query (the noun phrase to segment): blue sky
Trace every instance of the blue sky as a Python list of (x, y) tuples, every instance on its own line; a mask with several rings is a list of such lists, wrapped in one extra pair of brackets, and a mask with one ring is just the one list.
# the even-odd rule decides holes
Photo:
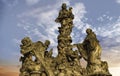
[(88, 28), (92, 28), (95, 33), (96, 33), (102, 47), (103, 52), (102, 53), (102, 60), (104, 60), (108, 61), (110, 67), (120, 67), (120, 49), (119, 51), (120, 45), (120, 0), (71, 0), (0, 0), (0, 49), (0, 65), (19, 65), (20, 50), (19, 46), (20, 44), (20, 40), (26, 36), (29, 36), (34, 42), (40, 40), (44, 42), (47, 39), (51, 41), (51, 48), (54, 48), (54, 55), (58, 54), (56, 49), (57, 43), (57, 39), (58, 33), (57, 28), (61, 25), (59, 24), (54, 22), (54, 21), (57, 16), (60, 9), (61, 5), (63, 2), (67, 3), (68, 7), (71, 6), (73, 7), (73, 12), (75, 16), (74, 23), (73, 33), (71, 34), (73, 41), (73, 43), (81, 43), (84, 38), (86, 34), (85, 31)]

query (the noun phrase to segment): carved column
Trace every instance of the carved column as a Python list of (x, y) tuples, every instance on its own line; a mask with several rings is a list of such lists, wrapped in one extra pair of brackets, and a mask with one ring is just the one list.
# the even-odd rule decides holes
[(72, 44), (72, 39), (70, 35), (72, 31), (73, 23), (74, 15), (72, 13), (72, 8), (70, 7), (68, 11), (66, 5), (66, 4), (63, 3), (62, 8), (59, 13), (59, 15), (57, 19), (56, 18), (56, 22), (60, 23), (61, 25), (61, 27), (58, 27), (59, 31), (58, 40), (58, 47), (57, 45), (58, 51), (58, 57), (62, 59), (66, 59), (66, 54), (70, 54), (72, 51), (71, 42)]

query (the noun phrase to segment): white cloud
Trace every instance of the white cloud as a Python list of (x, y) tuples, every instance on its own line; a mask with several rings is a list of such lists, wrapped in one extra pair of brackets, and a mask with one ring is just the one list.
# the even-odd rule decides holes
[(73, 7), (73, 13), (75, 17), (74, 22), (74, 26), (78, 28), (79, 29), (80, 29), (86, 24), (80, 20), (83, 19), (85, 14), (86, 14), (86, 12), (85, 7), (83, 3), (76, 3)]
[(120, 74), (120, 67), (111, 67), (113, 68), (109, 68), (109, 70), (112, 75), (113, 76), (119, 76)]
[(58, 54), (57, 48), (55, 47), (53, 47), (53, 55), (55, 58)]
[(113, 17), (109, 16), (105, 14), (102, 15), (96, 19), (101, 22), (108, 21), (112, 21)]
[(103, 22), (100, 26), (96, 27), (98, 28), (94, 27), (95, 31), (96, 34), (102, 37), (112, 38), (115, 40), (113, 41), (120, 42), (119, 39), (120, 41), (120, 18), (119, 18), (115, 21), (109, 21), (108, 23), (104, 23), (103, 25)]
[(29, 5), (33, 5), (39, 2), (41, 0), (26, 0), (26, 3)]
[(116, 0), (116, 2), (120, 4), (120, 0)]

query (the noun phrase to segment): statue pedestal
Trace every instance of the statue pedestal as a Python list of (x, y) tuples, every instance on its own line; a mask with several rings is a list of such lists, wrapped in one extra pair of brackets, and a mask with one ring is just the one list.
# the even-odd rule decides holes
[(40, 72), (36, 71), (34, 71), (30, 73), (30, 76), (40, 76)]

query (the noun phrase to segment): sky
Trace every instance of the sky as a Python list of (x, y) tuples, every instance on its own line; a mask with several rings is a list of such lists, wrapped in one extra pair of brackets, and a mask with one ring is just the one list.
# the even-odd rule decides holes
[[(51, 42), (50, 48), (54, 49), (53, 57), (57, 55), (57, 47), (56, 49), (57, 44), (58, 28), (60, 25), (54, 21), (58, 15), (59, 11), (61, 8), (62, 3), (66, 3), (68, 7), (73, 7), (73, 13), (75, 17), (73, 21), (74, 25), (73, 31), (71, 35), (73, 41), (73, 45), (75, 43), (81, 43), (84, 39), (86, 35), (85, 30), (88, 28), (92, 28), (92, 30), (96, 33), (98, 40), (99, 40), (102, 47), (102, 56), (101, 56), (103, 61), (107, 61), (109, 66), (110, 71), (113, 75), (114, 76), (119, 76), (120, 74), (120, 49), (119, 51), (120, 45), (120, 0), (0, 0), (0, 70), (2, 70), (2, 72), (0, 72), (0, 76), (7, 76), (11, 74), (15, 74), (11, 76), (17, 76), (19, 72), (19, 69), (21, 64), (19, 61), (20, 55), (21, 57), (20, 51), (20, 47), (21, 42), (20, 42), (24, 37), (29, 36), (32, 40), (34, 42), (39, 41), (39, 40), (43, 42), (46, 40), (50, 40)], [(12, 70), (8, 70), (11, 69), (12, 67)]]

